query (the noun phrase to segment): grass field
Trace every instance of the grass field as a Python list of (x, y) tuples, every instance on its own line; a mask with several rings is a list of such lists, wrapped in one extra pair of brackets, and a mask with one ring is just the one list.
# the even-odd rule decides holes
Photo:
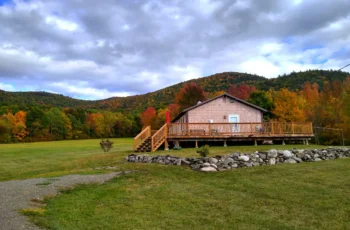
[[(99, 149), (98, 140), (68, 141), (22, 144), (0, 145), (0, 180), (7, 180), (33, 177), (54, 176), (73, 173), (97, 173), (91, 168), (103, 166), (117, 166), (118, 170), (125, 169), (139, 170), (134, 173), (117, 178), (103, 185), (80, 186), (57, 197), (48, 199), (44, 211), (30, 217), (41, 226), (51, 229), (350, 229), (350, 159), (343, 159), (302, 164), (266, 166), (213, 173), (209, 174), (191, 171), (190, 169), (173, 166), (125, 163), (122, 158), (131, 153), (132, 139), (115, 139), (115, 148), (109, 153), (104, 153)], [(264, 146), (215, 147), (211, 148), (211, 155), (223, 154), (236, 151), (251, 152), (258, 150), (274, 148), (278, 149), (305, 148), (306, 146)], [(169, 154), (183, 156), (197, 156), (194, 149), (184, 149), (180, 151), (160, 151), (156, 154)], [(311, 148), (323, 148), (319, 146), (307, 146)]]

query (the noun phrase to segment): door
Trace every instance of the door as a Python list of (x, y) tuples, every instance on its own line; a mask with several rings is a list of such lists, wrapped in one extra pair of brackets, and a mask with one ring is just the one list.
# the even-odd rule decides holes
[(238, 122), (239, 124), (239, 115), (229, 115), (229, 123), (235, 123), (232, 126), (232, 132), (239, 132), (240, 128)]

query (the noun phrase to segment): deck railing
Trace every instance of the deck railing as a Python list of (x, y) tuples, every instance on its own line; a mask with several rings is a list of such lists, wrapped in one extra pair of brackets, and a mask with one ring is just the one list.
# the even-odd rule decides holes
[(153, 152), (161, 145), (166, 141), (167, 133), (167, 124), (166, 124), (160, 128), (156, 133), (152, 135), (152, 152)]
[(173, 123), (169, 124), (168, 131), (168, 136), (194, 136), (192, 137), (201, 136), (225, 136), (256, 135), (269, 135), (273, 136), (284, 135), (313, 135), (312, 122), (263, 122), (261, 123)]
[(140, 132), (134, 139), (134, 143), (133, 146), (135, 152), (141, 143), (142, 144), (147, 138), (151, 136), (151, 128), (152, 127), (148, 126)]

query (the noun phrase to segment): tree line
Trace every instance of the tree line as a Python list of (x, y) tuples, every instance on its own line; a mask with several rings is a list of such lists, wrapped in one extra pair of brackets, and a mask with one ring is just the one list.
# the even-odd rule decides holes
[[(225, 90), (207, 92), (199, 85), (194, 82), (188, 82), (181, 87), (173, 98), (171, 103), (158, 105), (157, 107), (150, 106), (141, 113), (134, 111), (130, 113), (115, 112), (107, 110), (98, 110), (82, 108), (59, 108), (46, 105), (12, 106), (0, 106), (0, 143), (28, 141), (44, 141), (70, 139), (102, 138), (111, 137), (132, 137), (137, 135), (143, 127), (151, 125), (153, 129), (158, 129), (165, 124), (166, 112), (170, 112), (170, 118), (174, 119), (182, 110), (194, 105), (199, 101), (204, 101), (219, 95), (225, 92), (259, 106), (269, 111), (263, 118), (267, 121), (303, 122), (308, 121), (313, 122), (314, 126), (344, 129), (344, 137), (350, 140), (350, 76), (343, 81), (338, 80), (322, 82), (321, 87), (316, 83), (304, 82), (301, 88), (292, 90), (287, 88), (263, 90), (259, 90), (255, 85), (246, 83), (233, 84)], [(334, 141), (334, 137), (326, 136), (327, 142), (331, 145)]]
[(25, 109), (14, 112), (9, 110), (3, 113), (0, 117), (0, 143), (21, 142), (44, 141), (71, 139), (105, 138), (108, 137), (126, 137), (135, 136), (141, 129), (140, 116), (125, 115), (119, 112), (103, 111), (97, 111), (93, 112), (82, 109), (65, 108), (67, 109), (51, 108), (44, 109), (37, 106), (33, 106)]

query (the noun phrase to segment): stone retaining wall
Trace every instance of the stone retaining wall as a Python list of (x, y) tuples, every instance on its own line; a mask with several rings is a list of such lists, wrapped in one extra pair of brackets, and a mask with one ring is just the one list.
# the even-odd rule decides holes
[(284, 163), (288, 163), (292, 164), (295, 163), (310, 162), (335, 159), (340, 158), (350, 157), (350, 149), (346, 148), (332, 148), (330, 147), (326, 149), (302, 150), (275, 150), (273, 149), (265, 152), (259, 151), (252, 154), (234, 153), (223, 156), (217, 156), (209, 158), (183, 158), (169, 155), (163, 156), (160, 155), (156, 156), (150, 156), (146, 154), (139, 155), (131, 154), (124, 159), (129, 162), (150, 163), (155, 163), (169, 165), (185, 165), (189, 166), (194, 170), (203, 171), (205, 172), (220, 171), (239, 168), (260, 166), (261, 165), (271, 165)]

